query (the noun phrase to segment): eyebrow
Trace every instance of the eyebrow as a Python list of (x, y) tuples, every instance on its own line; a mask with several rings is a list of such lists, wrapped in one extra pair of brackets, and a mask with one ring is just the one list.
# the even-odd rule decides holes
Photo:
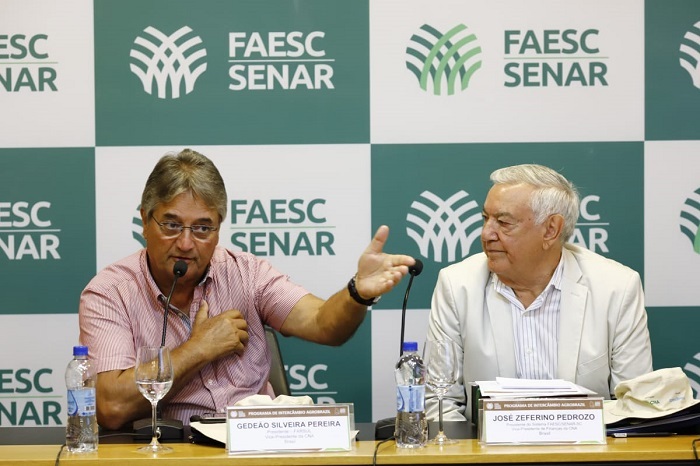
[[(181, 219), (178, 215), (171, 213), (167, 212), (163, 214), (163, 220), (175, 221), (179, 223), (183, 223)], [(212, 224), (215, 222), (211, 218), (207, 217), (202, 217), (192, 222), (192, 225), (207, 224), (207, 223)]]
[(507, 218), (515, 220), (516, 218), (515, 216), (510, 213), (506, 212), (496, 212), (492, 214), (490, 214), (484, 209), (482, 209), (482, 215), (485, 216), (493, 217), (499, 219), (503, 218)]

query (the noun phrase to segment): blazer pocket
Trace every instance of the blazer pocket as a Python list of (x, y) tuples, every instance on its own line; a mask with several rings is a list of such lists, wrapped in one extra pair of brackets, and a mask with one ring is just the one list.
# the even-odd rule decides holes
[(608, 357), (607, 353), (605, 353), (593, 359), (579, 364), (577, 368), (577, 374), (583, 376), (594, 372), (602, 368), (608, 368)]

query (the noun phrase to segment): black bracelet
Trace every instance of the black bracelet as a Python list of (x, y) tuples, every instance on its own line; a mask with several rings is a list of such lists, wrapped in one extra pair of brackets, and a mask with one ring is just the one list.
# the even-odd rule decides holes
[(377, 303), (380, 300), (381, 296), (371, 298), (367, 299), (361, 297), (358, 292), (356, 288), (356, 276), (353, 276), (348, 283), (348, 290), (351, 297), (358, 303), (365, 306), (370, 306)]

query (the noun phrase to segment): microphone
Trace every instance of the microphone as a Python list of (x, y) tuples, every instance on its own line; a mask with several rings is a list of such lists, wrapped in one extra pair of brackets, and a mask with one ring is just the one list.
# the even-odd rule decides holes
[[(164, 306), (164, 315), (161, 347), (165, 347), (165, 343), (169, 310), (171, 299), (178, 279), (186, 274), (188, 267), (186, 262), (179, 260), (174, 264), (173, 271), (174, 279), (169, 293)], [(160, 433), (159, 439), (164, 440), (181, 439), (184, 434), (182, 422), (178, 420), (162, 419), (158, 418), (156, 428)], [(132, 427), (137, 439), (145, 439), (147, 440), (152, 438), (152, 418), (148, 418), (135, 421)]]
[[(415, 264), (409, 267), (409, 273), (410, 277), (405, 294), (402, 307), (402, 315), (400, 335), (400, 358), (403, 354), (403, 345), (405, 326), (405, 318), (408, 299), (413, 279), (421, 273), (423, 268), (423, 264), (419, 259), (415, 259)], [(384, 440), (392, 438), (394, 433), (396, 417), (392, 417), (378, 420), (375, 425), (375, 440)]]
[(170, 302), (178, 279), (186, 274), (188, 267), (187, 263), (179, 259), (174, 265), (173, 270), (174, 279), (168, 296), (167, 297), (164, 308), (164, 315), (162, 337), (162, 341), (161, 346), (165, 346), (166, 335), (168, 318)]
[(405, 294), (402, 307), (401, 333), (400, 334), (400, 351), (399, 356), (401, 357), (403, 353), (403, 346), (405, 326), (405, 318), (408, 299), (411, 287), (414, 277), (418, 276), (422, 271), (423, 267), (423, 263), (419, 259), (415, 259), (415, 264), (409, 267), (409, 273), (410, 277)]

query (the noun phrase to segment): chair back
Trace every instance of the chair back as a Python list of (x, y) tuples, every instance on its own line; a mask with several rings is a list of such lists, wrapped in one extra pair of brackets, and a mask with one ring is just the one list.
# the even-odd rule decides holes
[(273, 389), (276, 396), (281, 395), (291, 395), (286, 373), (277, 337), (277, 332), (273, 329), (265, 325), (266, 340), (271, 353), (271, 367), (269, 381)]

